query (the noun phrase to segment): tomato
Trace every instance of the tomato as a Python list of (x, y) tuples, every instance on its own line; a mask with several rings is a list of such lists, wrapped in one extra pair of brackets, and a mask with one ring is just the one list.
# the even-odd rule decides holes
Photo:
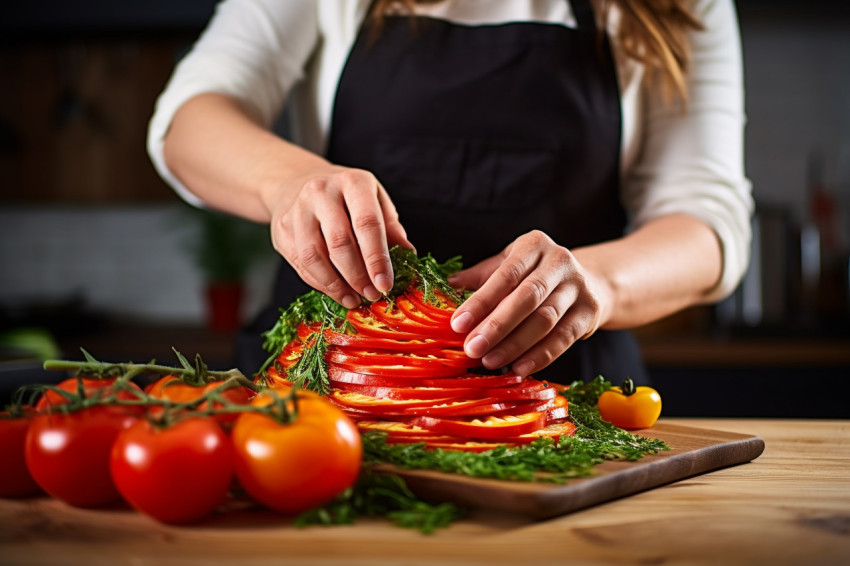
[[(149, 395), (158, 399), (167, 400), (179, 403), (187, 403), (198, 399), (207, 393), (221, 387), (226, 382), (222, 381), (213, 382), (202, 386), (196, 386), (184, 383), (177, 377), (173, 375), (166, 375), (149, 386), (146, 390)], [(249, 404), (254, 392), (240, 385), (222, 390), (220, 394), (223, 399), (235, 404)], [(238, 417), (238, 413), (216, 415), (216, 419), (223, 423), (232, 422)], [(198, 410), (205, 410), (209, 404), (205, 402), (199, 405)], [(222, 403), (214, 403), (213, 407), (221, 407)]]
[(233, 449), (227, 436), (214, 419), (195, 417), (180, 421), (164, 429), (155, 428), (148, 420), (141, 420), (119, 434), (112, 448), (110, 462), (111, 475), (116, 487), (125, 500), (136, 509), (162, 522), (173, 524), (195, 521), (212, 513), (225, 499), (233, 478)]
[(649, 387), (643, 386), (636, 387), (631, 379), (627, 378), (622, 387), (612, 387), (601, 394), (598, 400), (598, 408), (603, 419), (618, 427), (626, 429), (638, 429), (651, 427), (657, 420), (661, 412), (661, 398), (657, 391)]
[[(317, 395), (304, 391), (298, 391), (297, 418), (290, 424), (281, 424), (268, 416), (252, 412), (245, 412), (238, 418), (232, 432), (237, 477), (249, 495), (260, 503), (281, 512), (294, 514), (327, 502), (353, 484), (359, 473), (362, 456), (362, 446), (357, 428), (342, 412)], [(252, 402), (259, 406), (272, 402), (268, 396), (261, 394)]]
[[(78, 376), (61, 381), (56, 387), (61, 390), (77, 395), (81, 381), (84, 394), (87, 398), (96, 397), (104, 398), (114, 393), (116, 378), (93, 378)], [(43, 411), (52, 405), (63, 405), (69, 401), (60, 393), (48, 389), (35, 405), (36, 411)], [(116, 399), (123, 400), (136, 400), (140, 398), (129, 391), (121, 391), (116, 394)], [(128, 382), (128, 387), (138, 391), (142, 391), (134, 382)]]
[(34, 415), (25, 440), (25, 455), (27, 466), (33, 478), (43, 490), (52, 496), (74, 506), (93, 507), (109, 504), (120, 500), (120, 496), (112, 480), (109, 468), (110, 454), (115, 440), (121, 431), (132, 425), (139, 417), (135, 414), (126, 412), (115, 406), (98, 406), (67, 414), (56, 411)]
[(32, 416), (28, 414), (20, 417), (11, 417), (8, 412), (1, 412), (0, 417), (0, 453), (2, 457), (0, 461), (0, 497), (23, 497), (38, 494), (41, 490), (32, 477), (26, 465), (24, 450), (26, 436)]
[(437, 433), (471, 438), (496, 439), (518, 436), (530, 433), (545, 426), (546, 422), (546, 414), (541, 411), (521, 415), (500, 417), (492, 416), (482, 419), (455, 420), (430, 417), (420, 417), (413, 420), (411, 424)]

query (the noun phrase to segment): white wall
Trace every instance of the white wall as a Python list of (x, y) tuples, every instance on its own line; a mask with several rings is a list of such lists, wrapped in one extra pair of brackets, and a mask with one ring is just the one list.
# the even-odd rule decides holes
[[(8, 208), (0, 211), (0, 304), (25, 304), (30, 301), (57, 300), (73, 295), (81, 296), (91, 308), (123, 316), (167, 322), (200, 322), (204, 321), (203, 278), (184, 249), (185, 241), (193, 235), (191, 225), (187, 225), (184, 204), (140, 207)], [(249, 277), (246, 315), (253, 313), (268, 296), (274, 264), (269, 260), (256, 268)]]

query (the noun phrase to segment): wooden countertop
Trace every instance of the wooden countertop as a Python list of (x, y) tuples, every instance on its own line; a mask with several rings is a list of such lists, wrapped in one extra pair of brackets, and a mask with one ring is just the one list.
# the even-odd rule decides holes
[(364, 521), (352, 526), (294, 528), (282, 517), (255, 511), (228, 514), (191, 527), (166, 527), (128, 510), (82, 510), (48, 499), (0, 500), (0, 565), (149, 565), (302, 564), (306, 565), (471, 564), (710, 564), (833, 565), (850, 561), (850, 421), (670, 419), (666, 422), (762, 436), (766, 443), (765, 453), (754, 462), (709, 473), (555, 519), (537, 522), (522, 518), (479, 512), (429, 537), (377, 520)]

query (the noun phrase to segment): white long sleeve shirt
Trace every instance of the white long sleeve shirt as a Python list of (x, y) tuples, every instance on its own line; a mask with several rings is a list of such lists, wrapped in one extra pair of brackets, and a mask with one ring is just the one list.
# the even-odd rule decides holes
[[(701, 219), (715, 231), (723, 251), (722, 277), (705, 302), (717, 300), (734, 290), (749, 262), (750, 218), (753, 206), (750, 184), (743, 171), (743, 78), (738, 27), (732, 0), (697, 0), (693, 13), (707, 29), (690, 34), (692, 51), (687, 109), (667, 103), (644, 77), (644, 68), (624, 55), (616, 40), (617, 13), (612, 13), (607, 26), (618, 72), (622, 111), (621, 154), (621, 199), (636, 227), (662, 215), (685, 213)], [(177, 109), (193, 96), (210, 91), (237, 97), (262, 123), (271, 126), (287, 102), (294, 108), (293, 141), (321, 155), (325, 152), (337, 83), (371, 0), (223, 0), (206, 30), (177, 68), (158, 101), (148, 132), (148, 151), (158, 172), (189, 204), (203, 204), (166, 166), (163, 153), (164, 138)], [(417, 6), (417, 14), (471, 26), (529, 21), (576, 27), (570, 4), (564, 0), (448, 0)]]

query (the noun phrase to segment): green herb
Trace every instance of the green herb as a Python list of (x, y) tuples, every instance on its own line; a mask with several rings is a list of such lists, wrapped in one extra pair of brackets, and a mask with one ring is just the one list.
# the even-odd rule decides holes
[[(338, 303), (323, 293), (313, 290), (296, 298), (286, 310), (281, 309), (280, 317), (270, 329), (263, 333), (263, 349), (271, 354), (257, 373), (263, 372), (274, 360), (285, 346), (294, 340), (298, 330), (298, 326), (303, 322), (307, 323), (320, 322), (322, 330), (329, 328), (342, 332), (350, 331), (351, 325), (344, 319), (348, 309)], [(312, 335), (314, 339), (310, 347), (306, 348), (302, 360), (298, 362), (299, 379), (304, 389), (309, 389), (326, 394), (327, 390), (321, 384), (327, 381), (327, 368), (324, 362), (324, 356), (328, 346), (321, 332), (317, 332)], [(317, 376), (321, 385), (317, 388), (311, 385)], [(309, 362), (302, 363), (309, 353)]]
[(363, 435), (365, 460), (378, 463), (383, 462), (410, 469), (429, 469), (475, 477), (519, 481), (563, 482), (568, 479), (590, 475), (594, 466), (607, 460), (636, 460), (646, 455), (670, 449), (663, 441), (642, 437), (618, 428), (601, 419), (596, 403), (599, 395), (612, 385), (600, 376), (589, 383), (576, 382), (564, 393), (570, 401), (569, 407), (570, 417), (577, 428), (574, 436), (561, 438), (556, 442), (549, 438), (538, 439), (528, 445), (511, 448), (504, 446), (480, 453), (426, 449), (424, 444), (387, 444), (385, 433), (370, 432)]
[(448, 276), (458, 271), (462, 268), (461, 256), (455, 256), (442, 263), (437, 262), (430, 253), (420, 258), (414, 251), (399, 246), (395, 246), (389, 250), (394, 272), (394, 285), (387, 295), (392, 299), (402, 294), (413, 284), (422, 291), (426, 301), (433, 304), (436, 300), (435, 289), (440, 291), (459, 305), (464, 299), (447, 281)]
[(310, 335), (306, 341), (306, 345), (299, 361), (291, 367), (287, 374), (287, 378), (297, 387), (314, 391), (324, 396), (330, 394), (330, 387), (329, 376), (325, 359), (328, 345), (323, 335), (324, 325), (319, 330)]
[(298, 526), (305, 526), (314, 524), (327, 525), (350, 524), (358, 517), (386, 517), (402, 527), (417, 529), (428, 535), (435, 530), (447, 526), (464, 515), (464, 510), (451, 503), (430, 504), (421, 500), (409, 490), (403, 479), (395, 475), (376, 473), (370, 470), (364, 470), (355, 485), (333, 501), (321, 507), (313, 509), (299, 516), (294, 523)]

